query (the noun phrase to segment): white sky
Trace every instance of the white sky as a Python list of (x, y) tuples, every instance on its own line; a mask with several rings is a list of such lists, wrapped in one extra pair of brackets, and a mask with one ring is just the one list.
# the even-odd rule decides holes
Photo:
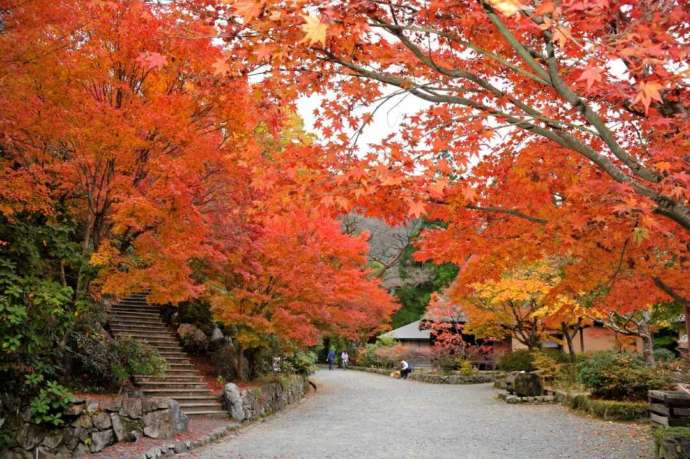
[[(371, 123), (365, 127), (357, 142), (358, 151), (362, 154), (366, 154), (369, 145), (378, 143), (388, 136), (397, 132), (405, 116), (416, 113), (429, 106), (429, 103), (409, 94), (393, 98), (389, 101), (376, 112)], [(315, 95), (299, 99), (297, 103), (298, 113), (303, 120), (305, 129), (320, 138), (320, 133), (314, 129), (315, 118), (313, 111), (321, 105), (322, 97)], [(382, 95), (390, 94), (399, 88), (385, 87)], [(372, 110), (376, 104), (361, 111), (361, 113)], [(354, 129), (351, 134), (355, 133)]]

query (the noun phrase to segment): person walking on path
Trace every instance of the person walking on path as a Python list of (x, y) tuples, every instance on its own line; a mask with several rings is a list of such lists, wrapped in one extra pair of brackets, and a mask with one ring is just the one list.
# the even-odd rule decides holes
[(329, 366), (329, 370), (333, 370), (333, 366), (335, 362), (336, 356), (336, 354), (334, 348), (330, 348), (328, 353), (327, 356), (327, 361)]
[(341, 356), (342, 368), (345, 369), (348, 367), (349, 363), (349, 355), (346, 350), (343, 350), (341, 354)]
[(402, 379), (407, 379), (412, 370), (409, 364), (404, 360), (401, 361), (401, 366), (400, 375)]

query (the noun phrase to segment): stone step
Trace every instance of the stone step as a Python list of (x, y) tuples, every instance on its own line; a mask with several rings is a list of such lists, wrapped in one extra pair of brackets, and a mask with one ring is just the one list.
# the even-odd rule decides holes
[(115, 333), (127, 334), (134, 337), (149, 338), (171, 338), (176, 340), (178, 336), (169, 330), (154, 331), (150, 330), (148, 332), (145, 330), (134, 329), (119, 326), (110, 328)]
[(119, 305), (114, 305), (109, 308), (111, 313), (119, 315), (119, 314), (135, 316), (143, 316), (154, 317), (160, 319), (161, 315), (160, 311), (156, 310), (149, 309), (145, 307), (134, 307), (134, 308), (118, 306)]
[(136, 313), (156, 315), (160, 316), (160, 310), (155, 308), (151, 308), (147, 306), (143, 305), (127, 304), (119, 304), (111, 306), (111, 311), (117, 312), (128, 313)]
[(214, 401), (206, 403), (202, 402), (181, 402), (178, 398), (177, 400), (181, 409), (186, 413), (190, 410), (193, 411), (198, 411), (202, 409), (211, 410), (222, 410), (222, 407), (219, 401)]
[(165, 357), (165, 359), (169, 361), (169, 363), (190, 363), (191, 365), (191, 362), (188, 357), (188, 356), (185, 355), (180, 357), (176, 356)]
[(112, 308), (111, 311), (111, 316), (114, 317), (124, 316), (136, 318), (150, 318), (158, 320), (162, 320), (160, 314), (156, 311), (150, 311), (142, 309), (128, 308)]
[(191, 364), (169, 363), (168, 364), (168, 371), (192, 371), (196, 372), (198, 370)]
[(141, 383), (164, 383), (168, 382), (183, 383), (189, 383), (204, 384), (205, 386), (205, 382), (199, 375), (181, 376), (173, 376), (167, 374), (159, 377), (149, 376), (136, 377), (135, 380), (137, 384), (141, 385)]
[(184, 389), (166, 388), (150, 388), (142, 388), (141, 392), (144, 394), (157, 397), (165, 397), (177, 399), (178, 396), (189, 396), (194, 395), (213, 396), (212, 392), (207, 388), (188, 388)]
[(120, 338), (128, 337), (135, 340), (152, 347), (163, 346), (161, 347), (166, 347), (179, 345), (179, 343), (176, 339), (172, 338), (145, 338), (138, 336), (126, 333), (116, 333), (115, 335)]
[(110, 321), (110, 326), (118, 328), (125, 328), (130, 330), (134, 327), (142, 327), (144, 326), (149, 327), (152, 329), (159, 329), (164, 326), (166, 331), (170, 329), (166, 326), (161, 324), (160, 320), (147, 319), (127, 320), (123, 320), (118, 317), (113, 316), (113, 317)]
[(132, 311), (116, 311), (111, 310), (111, 319), (132, 320), (155, 320), (162, 324), (162, 319), (160, 315), (148, 312)]
[(130, 309), (142, 310), (154, 312), (159, 313), (161, 312), (161, 308), (154, 306), (149, 305), (143, 302), (121, 302), (117, 303), (111, 304), (111, 308)]
[(228, 418), (229, 416), (228, 412), (219, 409), (217, 410), (207, 410), (203, 409), (199, 410), (193, 409), (182, 410), (187, 416), (194, 417), (213, 417)]
[(154, 319), (142, 318), (132, 319), (128, 318), (124, 318), (114, 315), (110, 319), (110, 324), (120, 327), (141, 326), (154, 327), (158, 327), (162, 326), (169, 330), (170, 329), (167, 324), (163, 323), (160, 318)]
[[(180, 376), (189, 377), (199, 377), (199, 373), (194, 370), (173, 370), (167, 369), (164, 373), (162, 377), (176, 377)], [(133, 376), (136, 378), (144, 378), (151, 377), (150, 375), (138, 374)]]
[(184, 381), (180, 382), (174, 381), (139, 381), (137, 384), (143, 388), (156, 388), (160, 389), (167, 388), (177, 389), (188, 388), (204, 388), (208, 389), (204, 381), (199, 378), (198, 380), (194, 381)]
[(126, 330), (121, 330), (113, 330), (114, 333), (119, 336), (128, 336), (135, 339), (152, 343), (157, 343), (162, 346), (171, 345), (180, 345), (179, 341), (176, 336), (171, 333), (167, 334), (146, 335), (142, 333), (133, 332), (129, 332)]
[(148, 326), (146, 325), (124, 325), (120, 323), (111, 323), (111, 329), (113, 330), (135, 332), (139, 332), (144, 334), (148, 334), (150, 333), (155, 334), (166, 333), (173, 335), (169, 328), (161, 324)]
[(216, 405), (220, 405), (220, 398), (216, 396), (212, 395), (196, 395), (198, 396), (190, 395), (179, 395), (174, 398), (181, 405), (185, 403), (208, 403), (212, 402), (216, 404)]
[(141, 318), (139, 317), (150, 318), (160, 320), (162, 315), (157, 311), (149, 311), (139, 308), (135, 310), (130, 310), (130, 308), (119, 308), (115, 306), (111, 308), (111, 315), (115, 317), (124, 317)]

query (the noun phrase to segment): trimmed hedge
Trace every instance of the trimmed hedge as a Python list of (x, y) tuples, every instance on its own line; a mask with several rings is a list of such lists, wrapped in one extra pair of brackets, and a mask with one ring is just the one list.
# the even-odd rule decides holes
[[(425, 371), (413, 370), (408, 379), (421, 382), (435, 384), (477, 384), (494, 382), (496, 378), (502, 372), (484, 371), (479, 371), (472, 375), (464, 375), (460, 373), (442, 374)], [(368, 367), (351, 366), (350, 369), (388, 376), (393, 370)]]
[(690, 457), (690, 428), (686, 427), (658, 427), (653, 430), (655, 444), (654, 451), (656, 459), (680, 459)]
[(565, 395), (565, 403), (571, 408), (576, 410), (585, 412), (591, 415), (605, 420), (626, 421), (633, 421), (648, 418), (648, 410), (649, 406), (647, 402), (606, 400), (594, 399), (585, 394), (569, 395)]

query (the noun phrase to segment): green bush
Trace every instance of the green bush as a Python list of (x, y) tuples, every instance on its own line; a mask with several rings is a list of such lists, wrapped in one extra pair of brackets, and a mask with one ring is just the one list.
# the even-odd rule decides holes
[(464, 376), (471, 376), (475, 374), (475, 370), (471, 362), (467, 360), (462, 360), (460, 364), (459, 369), (460, 373)]
[(499, 370), (508, 371), (532, 371), (535, 369), (533, 364), (534, 358), (532, 354), (527, 350), (517, 350), (503, 356), (499, 360), (497, 366)]
[(643, 359), (638, 354), (603, 351), (592, 354), (590, 358), (579, 363), (577, 367), (578, 371), (578, 380), (591, 391), (593, 397), (614, 400), (646, 400), (648, 390), (665, 388), (668, 384), (668, 380), (662, 373), (646, 367)]
[(557, 377), (560, 376), (563, 364), (552, 357), (553, 353), (538, 352), (534, 352), (533, 355), (532, 365), (546, 383), (551, 383), (556, 380)]
[(31, 402), (31, 416), (34, 423), (56, 426), (61, 426), (64, 422), (62, 417), (65, 410), (74, 399), (70, 391), (56, 382), (50, 380), (45, 387), (41, 388), (39, 393)]
[(653, 354), (656, 361), (661, 362), (668, 362), (676, 359), (676, 355), (670, 350), (665, 348), (659, 348), (654, 350)]
[(112, 371), (120, 384), (126, 381), (131, 375), (146, 375), (161, 376), (167, 369), (167, 363), (165, 359), (161, 357), (157, 350), (147, 345), (138, 342), (129, 338), (125, 338), (113, 341), (112, 345), (114, 361)]
[(73, 383), (94, 390), (109, 390), (118, 388), (129, 380), (131, 376), (138, 374), (145, 375), (160, 375), (164, 373), (167, 363), (155, 349), (127, 337), (117, 340), (113, 340), (100, 333), (94, 332), (89, 334), (76, 333), (71, 338), (71, 345), (73, 365), (73, 372), (79, 376), (78, 380), (74, 379)]
[(301, 375), (308, 376), (316, 371), (316, 365), (317, 355), (313, 352), (296, 351), (285, 359), (283, 360), (287, 365), (286, 372), (299, 374)]

